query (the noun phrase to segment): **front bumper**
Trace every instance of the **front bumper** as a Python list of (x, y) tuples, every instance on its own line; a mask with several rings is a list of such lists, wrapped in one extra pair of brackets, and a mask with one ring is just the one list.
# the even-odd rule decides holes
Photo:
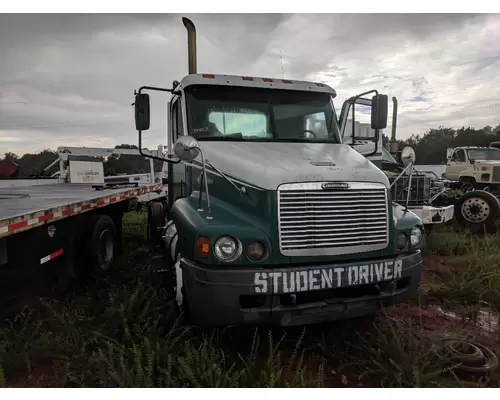
[(429, 206), (425, 206), (415, 207), (416, 208), (409, 207), (410, 211), (420, 217), (424, 225), (433, 224), (441, 224), (449, 221), (453, 219), (454, 213), (454, 206), (452, 205), (440, 207)]
[(206, 267), (181, 258), (181, 263), (186, 299), (189, 304), (191, 322), (196, 325), (215, 326), (250, 324), (268, 324), (284, 326), (301, 325), (352, 318), (375, 314), (381, 305), (388, 305), (401, 302), (415, 295), (420, 281), (422, 259), (420, 250), (411, 254), (394, 258), (353, 263), (321, 265), (279, 268)]

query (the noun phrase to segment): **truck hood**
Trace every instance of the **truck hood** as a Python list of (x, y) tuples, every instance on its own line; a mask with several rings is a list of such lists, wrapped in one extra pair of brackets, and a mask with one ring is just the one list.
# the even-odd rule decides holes
[(388, 177), (370, 161), (349, 146), (344, 144), (263, 142), (212, 142), (199, 141), (200, 145), (208, 162), (233, 179), (244, 184), (267, 190), (277, 190), (278, 186), (284, 183), (319, 181), (353, 181), (382, 183), (389, 187)]
[(500, 166), (500, 161), (486, 160), (476, 160), (474, 164), (476, 167), (479, 166), (483, 166), (491, 168), (491, 167), (496, 166)]

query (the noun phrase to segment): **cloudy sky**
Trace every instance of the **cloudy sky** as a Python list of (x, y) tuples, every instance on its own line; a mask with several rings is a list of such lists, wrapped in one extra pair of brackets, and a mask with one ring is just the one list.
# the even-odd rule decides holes
[[(186, 15), (196, 24), (198, 35), (198, 71), (203, 72), (305, 79), (326, 82), (337, 90), (338, 96), (335, 102), (338, 109), (347, 97), (365, 90), (376, 88), (399, 99), (398, 136), (402, 138), (440, 126), (497, 126), (500, 122), (500, 15), (356, 14), (253, 14)], [(134, 89), (142, 85), (170, 86), (174, 79), (180, 80), (187, 72), (187, 41), (180, 15), (163, 14), (155, 15), (3, 15), (0, 19), (0, 154), (10, 150), (19, 154), (65, 145), (110, 147), (122, 143), (137, 143), (132, 106)], [(152, 96), (152, 129), (146, 133), (146, 145), (151, 148), (165, 142), (165, 95)]]

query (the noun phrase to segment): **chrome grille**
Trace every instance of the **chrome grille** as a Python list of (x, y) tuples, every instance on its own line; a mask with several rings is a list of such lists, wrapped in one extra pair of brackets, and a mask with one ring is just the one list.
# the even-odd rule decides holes
[(377, 250), (385, 248), (388, 242), (388, 223), (387, 190), (385, 185), (373, 183), (349, 182), (349, 189), (326, 190), (322, 189), (323, 182), (286, 184), (278, 187), (279, 240), (281, 253), (286, 256), (293, 256), (336, 255)]
[(500, 166), (494, 166), (492, 170), (492, 181), (495, 182), (499, 182), (500, 180)]
[[(431, 196), (431, 179), (425, 176), (413, 174), (411, 179), (409, 203), (410, 206), (427, 204)], [(398, 203), (406, 204), (408, 189), (408, 176), (403, 176), (395, 182), (391, 189), (392, 199)]]

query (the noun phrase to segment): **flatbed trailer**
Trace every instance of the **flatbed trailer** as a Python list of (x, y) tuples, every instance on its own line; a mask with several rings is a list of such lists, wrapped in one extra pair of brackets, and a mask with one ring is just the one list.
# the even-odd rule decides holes
[(89, 184), (60, 183), (56, 184), (0, 188), (0, 273), (10, 271), (9, 275), (30, 276), (31, 279), (39, 279), (41, 274), (47, 273), (65, 284), (72, 280), (85, 281), (90, 278), (96, 277), (105, 272), (122, 249), (122, 220), (124, 213), (135, 209), (138, 196), (154, 192), (159, 193), (163, 191), (163, 184), (155, 183), (96, 188)]

